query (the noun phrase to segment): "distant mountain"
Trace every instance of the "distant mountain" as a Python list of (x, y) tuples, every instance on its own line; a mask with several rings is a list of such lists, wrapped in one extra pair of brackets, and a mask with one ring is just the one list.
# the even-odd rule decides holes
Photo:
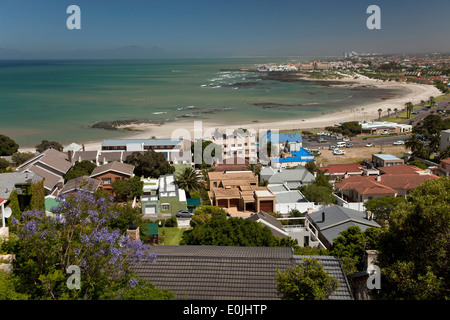
[(130, 45), (115, 48), (96, 50), (74, 50), (50, 52), (28, 52), (10, 49), (0, 48), (0, 59), (140, 59), (163, 58), (169, 58), (176, 57), (172, 54), (158, 47), (154, 46), (150, 48), (145, 48), (138, 45)]

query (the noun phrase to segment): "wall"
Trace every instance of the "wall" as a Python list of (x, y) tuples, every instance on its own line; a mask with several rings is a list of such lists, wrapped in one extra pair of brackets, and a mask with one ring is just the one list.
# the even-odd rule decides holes
[[(179, 197), (160, 197), (160, 205), (161, 213), (165, 213), (176, 214), (178, 211), (187, 209), (187, 202), (184, 201), (180, 202), (178, 198)], [(162, 209), (162, 205), (166, 203), (169, 203), (169, 210), (164, 210)]]

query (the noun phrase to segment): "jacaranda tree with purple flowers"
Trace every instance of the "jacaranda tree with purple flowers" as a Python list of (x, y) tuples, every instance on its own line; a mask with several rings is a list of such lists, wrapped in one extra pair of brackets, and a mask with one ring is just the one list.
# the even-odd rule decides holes
[[(33, 299), (173, 299), (174, 295), (166, 290), (156, 289), (151, 283), (137, 277), (130, 267), (135, 262), (154, 262), (155, 256), (150, 246), (140, 241), (131, 241), (124, 232), (110, 227), (112, 219), (117, 219), (119, 214), (110, 200), (103, 197), (98, 197), (85, 189), (65, 198), (59, 197), (60, 204), (54, 211), (54, 216), (46, 215), (44, 211), (36, 209), (23, 213), (20, 220), (14, 219), (12, 229), (16, 236), (8, 245), (16, 255), (13, 272), (18, 279), (17, 291), (26, 294)], [(81, 273), (80, 289), (68, 289), (67, 280), (70, 275), (66, 271), (70, 265), (79, 266)]]

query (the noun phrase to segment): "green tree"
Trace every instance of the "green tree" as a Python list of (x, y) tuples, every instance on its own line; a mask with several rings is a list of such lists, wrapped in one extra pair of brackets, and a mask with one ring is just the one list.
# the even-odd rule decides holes
[(29, 160), (34, 157), (34, 154), (30, 152), (17, 152), (12, 155), (12, 159), (13, 163), (16, 167), (19, 166)]
[(143, 192), (143, 182), (138, 176), (134, 176), (133, 178), (125, 180), (115, 180), (111, 185), (114, 193), (117, 198), (121, 199), (130, 200), (134, 198), (134, 197), (138, 197), (142, 196)]
[(382, 275), (381, 281), (383, 288), (377, 294), (378, 299), (406, 299), (410, 300), (425, 299), (429, 300), (450, 298), (449, 276), (450, 220), (450, 180), (447, 176), (427, 181), (410, 192), (405, 203), (400, 203), (391, 214), (389, 220), (389, 229), (382, 233), (380, 238), (378, 262)]
[(410, 160), (412, 161), (408, 161), (407, 164), (412, 165), (425, 170), (426, 169), (429, 167), (421, 162), (422, 161), (416, 160)]
[(41, 143), (35, 146), (37, 152), (41, 153), (50, 148), (54, 149), (58, 151), (62, 151), (63, 150), (63, 146), (58, 142), (54, 141), (42, 140)]
[(18, 220), (21, 218), (21, 212), (18, 197), (17, 190), (13, 190), (10, 195), (8, 199), (9, 201), (9, 207), (10, 207), (12, 212), (11, 217), (12, 218), (8, 219), (8, 225), (11, 226), (11, 222), (10, 222), (13, 217)]
[(96, 164), (93, 163), (87, 160), (84, 160), (80, 162), (77, 161), (73, 167), (66, 173), (64, 177), (65, 181), (69, 181), (79, 177), (86, 176), (90, 176), (92, 172), (96, 167)]
[(299, 266), (292, 267), (283, 272), (277, 269), (276, 279), (277, 291), (282, 300), (326, 300), (330, 294), (334, 292), (339, 286), (339, 282), (325, 271), (322, 265), (317, 260), (305, 258)]
[(44, 180), (41, 180), (41, 181), (31, 184), (31, 198), (30, 203), (31, 209), (41, 210), (45, 211), (45, 195)]
[(430, 96), (429, 101), (428, 99), (430, 106), (430, 107), (434, 106), (435, 102), (436, 104), (435, 97), (434, 96)]
[(163, 153), (160, 153), (153, 150), (149, 150), (143, 153), (138, 152), (134, 152), (126, 158), (125, 163), (127, 163), (136, 166), (134, 171), (137, 176), (148, 178), (146, 177), (158, 178), (160, 175), (171, 174), (175, 172), (175, 168), (166, 160)]
[(3, 158), (0, 158), (0, 173), (3, 173), (7, 171), (7, 169), (11, 164), (10, 162)]
[[(197, 164), (205, 163), (210, 166), (212, 165), (212, 159), (216, 157), (216, 150), (217, 152), (217, 158), (222, 160), (222, 150), (219, 145), (215, 144), (211, 141), (205, 141), (201, 140), (191, 144), (191, 150), (193, 158), (194, 163)], [(211, 161), (206, 161), (209, 157)], [(199, 153), (201, 149), (201, 154)]]
[(333, 194), (333, 187), (329, 182), (327, 177), (321, 170), (317, 170), (316, 175), (315, 181), (311, 185), (302, 186), (298, 188), (308, 200), (309, 201), (322, 204), (332, 204), (337, 200)]
[(308, 161), (305, 165), (304, 167), (313, 175), (317, 168), (315, 161)]
[(10, 156), (15, 153), (19, 149), (19, 145), (12, 139), (11, 138), (4, 135), (0, 135), (0, 156)]
[(411, 116), (411, 113), (414, 107), (412, 103), (410, 102), (408, 102), (404, 105), (406, 106), (407, 116), (408, 120)]
[(121, 204), (111, 201), (109, 209), (109, 215), (112, 217), (108, 221), (108, 227), (112, 230), (116, 230), (118, 229), (121, 233), (125, 233), (128, 228), (129, 230), (130, 224), (140, 228), (141, 230), (145, 228), (146, 221), (144, 221), (142, 212), (139, 207), (134, 207), (134, 209), (130, 203)]
[(201, 191), (204, 187), (200, 179), (200, 175), (196, 172), (194, 168), (190, 167), (185, 167), (185, 169), (181, 172), (176, 175), (176, 182), (179, 188), (183, 189), (190, 195), (191, 192)]
[(413, 155), (421, 157), (427, 153), (425, 150), (426, 150), (426, 146), (425, 146), (424, 142), (419, 139), (416, 134), (413, 133), (409, 139), (405, 140), (405, 147), (411, 150), (411, 152)]
[(228, 218), (224, 215), (218, 214), (213, 216), (205, 223), (196, 225), (190, 230), (184, 231), (180, 244), (185, 245), (206, 245), (229, 246), (261, 246), (265, 247), (288, 246), (297, 245), (296, 241), (283, 240), (273, 235), (268, 227), (249, 219), (235, 218)]
[(439, 160), (445, 159), (450, 157), (450, 144), (446, 149), (442, 150), (441, 151), (439, 155)]
[(17, 281), (13, 274), (9, 274), (1, 270), (0, 271), (0, 300), (28, 300), (28, 295), (21, 293), (16, 291)]
[(368, 228), (363, 233), (358, 226), (351, 226), (340, 233), (340, 236), (333, 240), (333, 244), (329, 252), (332, 255), (341, 259), (344, 269), (347, 274), (351, 274), (359, 271), (363, 271), (365, 267), (364, 263), (365, 255), (365, 250), (369, 250), (371, 249), (376, 250), (378, 247), (378, 241), (381, 231), (379, 228)]
[(227, 212), (223, 209), (215, 206), (208, 205), (204, 205), (196, 209), (193, 216), (192, 215), (190, 223), (191, 227), (195, 227), (197, 225), (202, 225), (209, 221), (213, 216), (217, 215), (221, 215), (225, 217), (227, 216)]
[(406, 200), (401, 197), (381, 197), (369, 200), (364, 204), (367, 210), (374, 214), (374, 220), (382, 226), (386, 226), (389, 219), (390, 215), (400, 203), (404, 203)]
[[(136, 293), (141, 298), (165, 299), (170, 298), (166, 292), (149, 286), (146, 281), (142, 281), (130, 267), (138, 261), (144, 263), (154, 261), (155, 256), (151, 250), (151, 246), (146, 245), (139, 241), (132, 241), (119, 230), (113, 230), (108, 227), (111, 219), (116, 219), (118, 214), (114, 214), (110, 201), (102, 198), (97, 198), (89, 192), (80, 191), (65, 198), (55, 210), (58, 217), (63, 215), (64, 219), (49, 217), (41, 210), (33, 210), (23, 213), (21, 221), (16, 225), (16, 237), (11, 237), (8, 242), (8, 246), (16, 256), (14, 263), (13, 273), (17, 280), (16, 291), (27, 295), (31, 299), (64, 299), (82, 299), (87, 300), (131, 298), (132, 293)], [(80, 289), (68, 290), (66, 268), (71, 265), (80, 266), (81, 278)]]

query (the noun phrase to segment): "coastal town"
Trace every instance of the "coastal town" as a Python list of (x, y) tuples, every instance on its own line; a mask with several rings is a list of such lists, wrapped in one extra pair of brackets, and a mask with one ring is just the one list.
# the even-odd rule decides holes
[[(291, 121), (289, 127), (275, 126), (262, 130), (263, 125), (231, 128), (211, 126), (210, 130), (200, 130), (201, 135), (170, 135), (151, 125), (153, 137), (143, 137), (144, 133), (131, 137), (105, 139), (99, 142), (62, 144), (57, 141), (43, 140), (33, 148), (19, 146), (12, 137), (0, 135), (0, 201), (2, 221), (0, 232), (0, 272), (12, 275), (30, 270), (25, 261), (35, 261), (37, 270), (32, 273), (42, 282), (35, 291), (14, 292), (20, 297), (76, 299), (78, 293), (55, 285), (67, 281), (62, 272), (51, 281), (43, 276), (43, 270), (54, 270), (46, 263), (80, 266), (91, 278), (82, 278), (81, 293), (103, 299), (102, 293), (82, 288), (96, 279), (89, 267), (100, 262), (95, 247), (111, 262), (102, 277), (107, 282), (109, 271), (112, 277), (119, 277), (113, 264), (121, 256), (101, 238), (109, 228), (128, 240), (122, 247), (135, 250), (137, 243), (146, 247), (153, 255), (149, 261), (140, 257), (127, 264), (127, 271), (142, 280), (128, 279), (129, 284), (151, 283), (158, 299), (225, 300), (279, 300), (289, 296), (287, 272), (306, 263), (320, 267), (331, 284), (316, 297), (309, 291), (307, 299), (350, 300), (390, 299), (438, 299), (448, 295), (445, 276), (448, 271), (448, 247), (450, 152), (450, 102), (448, 75), (449, 56), (438, 55), (389, 57), (345, 54), (347, 58), (335, 61), (260, 66), (256, 72), (318, 73), (325, 77), (367, 78), (371, 81), (413, 82), (441, 93), (401, 105), (358, 114), (354, 110), (340, 121), (338, 116), (331, 122)], [(415, 285), (409, 288), (396, 278), (399, 272)], [(403, 269), (395, 269), (399, 262), (406, 261)], [(53, 252), (48, 258), (40, 247)], [(57, 239), (58, 234), (72, 240)], [(56, 248), (58, 243), (63, 246), (63, 252)], [(56, 252), (64, 253), (64, 262)]]

